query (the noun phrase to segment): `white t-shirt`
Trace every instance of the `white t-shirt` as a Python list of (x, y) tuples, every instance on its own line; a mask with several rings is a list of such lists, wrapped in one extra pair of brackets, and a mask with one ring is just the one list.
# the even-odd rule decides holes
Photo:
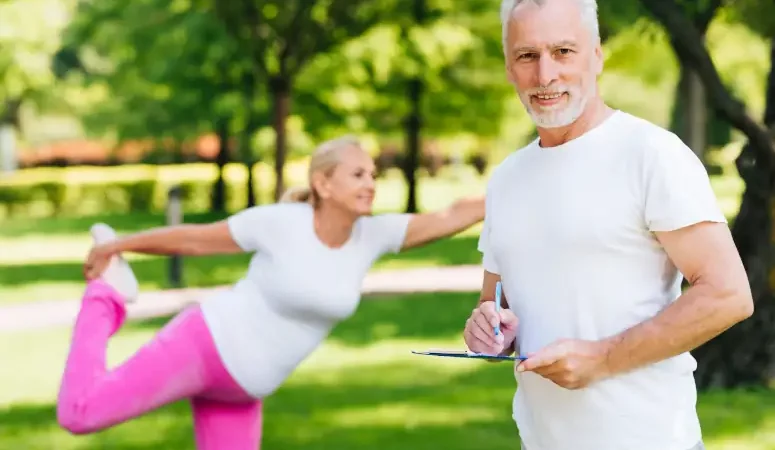
[(249, 208), (227, 219), (233, 238), (245, 251), (254, 252), (246, 276), (231, 289), (202, 303), (203, 313), (226, 369), (245, 390), (260, 399), (275, 391), (293, 371), (326, 337), (337, 323), (353, 314), (359, 303), (363, 279), (374, 262), (384, 253), (400, 251), (411, 215), (405, 214), (383, 214), (357, 219), (348, 243), (337, 249), (329, 248), (319, 240), (313, 229), (313, 208), (307, 203), (283, 203)]
[[(540, 148), (537, 140), (509, 156), (495, 171), (487, 188), (485, 221), (479, 244), (485, 270), (500, 275), (510, 308), (521, 319), (516, 343), (522, 354), (532, 353), (561, 338), (597, 340), (612, 336), (654, 316), (679, 296), (682, 278), (652, 232), (673, 230), (703, 221), (725, 222), (701, 161), (673, 133), (619, 110), (600, 125), (575, 140), (553, 148)], [(517, 374), (518, 388), (513, 401), (513, 414), (526, 448), (535, 450), (687, 450), (701, 441), (701, 429), (696, 412), (695, 359), (688, 353), (576, 390), (567, 390), (534, 373)]]

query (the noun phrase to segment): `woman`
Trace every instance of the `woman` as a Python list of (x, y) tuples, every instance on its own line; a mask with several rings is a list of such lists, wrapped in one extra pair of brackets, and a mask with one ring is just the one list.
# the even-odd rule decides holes
[[(308, 189), (288, 191), (282, 203), (249, 208), (217, 223), (159, 228), (118, 239), (108, 225), (98, 224), (91, 228), (95, 244), (83, 269), (88, 283), (77, 321), (59, 395), (57, 413), (59, 423), (72, 433), (81, 434), (102, 430), (183, 398), (191, 400), (197, 448), (207, 450), (256, 450), (261, 438), (261, 400), (274, 392), (294, 370), (322, 342), (337, 323), (351, 315), (359, 304), (362, 281), (373, 263), (384, 254), (407, 249), (457, 233), (484, 219), (483, 198), (459, 201), (444, 211), (426, 214), (393, 214), (371, 215), (375, 188), (375, 168), (372, 160), (355, 139), (345, 137), (322, 144), (311, 158)], [(246, 275), (229, 290), (181, 312), (149, 343), (115, 370), (106, 371), (105, 360), (107, 341), (124, 322), (125, 304), (138, 296), (137, 282), (121, 252), (198, 255), (255, 252)]]

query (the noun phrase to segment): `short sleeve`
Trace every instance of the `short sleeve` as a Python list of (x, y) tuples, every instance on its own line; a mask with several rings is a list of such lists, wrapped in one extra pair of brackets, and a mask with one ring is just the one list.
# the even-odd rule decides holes
[(727, 222), (712, 188), (707, 171), (698, 157), (675, 134), (670, 134), (668, 138), (660, 139), (647, 148), (645, 182), (645, 219), (648, 229), (653, 232), (660, 231), (670, 231), (706, 221), (723, 223)]
[(364, 218), (364, 229), (366, 241), (374, 246), (379, 254), (390, 253), (396, 253), (401, 250), (412, 214), (396, 213), (386, 213)]
[(227, 223), (232, 237), (237, 244), (246, 252), (254, 252), (265, 248), (264, 243), (271, 238), (271, 217), (273, 213), (273, 205), (265, 205), (263, 206), (257, 206), (245, 209), (227, 218)]
[(482, 264), (485, 271), (495, 274), (499, 274), (500, 272), (497, 265), (492, 251), (491, 240), (491, 226), (493, 218), (491, 205), (493, 192), (492, 191), (492, 182), (488, 186), (485, 199), (485, 215), (481, 233), (478, 242), (477, 248), (482, 254)]

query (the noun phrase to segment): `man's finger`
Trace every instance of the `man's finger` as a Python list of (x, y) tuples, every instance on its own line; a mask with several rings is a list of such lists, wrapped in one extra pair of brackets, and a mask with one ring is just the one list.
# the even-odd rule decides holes
[(490, 325), (490, 326), (494, 328), (500, 324), (500, 319), (499, 315), (495, 310), (495, 303), (492, 301), (483, 301), (479, 306), (478, 310)]
[(485, 342), (489, 341), (495, 344), (502, 344), (503, 340), (502, 333), (496, 336), (494, 332), (494, 328), (486, 319), (482, 314), (475, 316), (474, 325), (479, 331), (481, 333), (487, 337)]
[(471, 328), (471, 333), (473, 337), (488, 347), (491, 348), (497, 347), (500, 344), (497, 341), (495, 336), (484, 331), (478, 325), (474, 324)]
[(501, 351), (502, 347), (488, 339), (476, 326), (467, 328), (464, 332), (464, 339), (469, 350), (481, 353), (496, 353)]
[(522, 362), (517, 368), (517, 372), (530, 371), (534, 371), (539, 368), (548, 366), (558, 361), (561, 357), (560, 347), (554, 346), (549, 346)]

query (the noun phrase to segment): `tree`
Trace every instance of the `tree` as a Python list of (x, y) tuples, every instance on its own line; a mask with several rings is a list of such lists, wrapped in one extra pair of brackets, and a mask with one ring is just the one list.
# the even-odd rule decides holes
[[(697, 382), (700, 388), (737, 386), (751, 384), (764, 385), (772, 378), (775, 367), (775, 301), (773, 281), (775, 273), (775, 242), (771, 239), (775, 219), (775, 148), (772, 131), (775, 126), (775, 64), (771, 69), (767, 90), (767, 108), (763, 126), (748, 115), (743, 104), (732, 96), (721, 80), (703, 43), (702, 36), (685, 12), (674, 0), (642, 0), (643, 5), (665, 28), (671, 37), (671, 42), (677, 55), (697, 72), (714, 107), (722, 117), (746, 135), (748, 141), (735, 163), (746, 186), (739, 213), (733, 224), (732, 233), (747, 271), (755, 303), (755, 312), (753, 317), (736, 325), (715, 339), (695, 350), (694, 354), (698, 361)], [(755, 16), (775, 17), (771, 4), (758, 3)], [(738, 3), (750, 8), (755, 8), (752, 1)], [(773, 62), (775, 62), (775, 47), (773, 47)]]
[[(171, 140), (175, 146), (213, 130), (218, 137), (220, 149), (216, 157), (218, 177), (212, 191), (212, 210), (225, 211), (226, 197), (223, 168), (234, 156), (230, 150), (234, 125), (239, 116), (253, 114), (262, 107), (253, 94), (252, 86), (244, 87), (244, 78), (249, 75), (250, 57), (240, 49), (209, 10), (194, 3), (179, 2), (174, 5), (159, 0), (139, 0), (128, 3), (118, 1), (82, 2), (65, 36), (65, 40), (54, 64), (62, 74), (75, 69), (89, 86), (105, 86), (110, 94), (82, 116), (91, 133), (115, 133), (119, 140), (155, 138), (160, 143)], [(167, 155), (171, 149), (161, 143)], [(249, 101), (245, 103), (246, 88)]]
[(271, 101), (272, 123), (275, 133), (275, 170), (276, 180), (274, 193), (275, 199), (279, 199), (284, 189), (284, 167), (287, 154), (287, 136), (286, 121), (291, 112), (293, 89), (296, 78), (316, 56), (333, 50), (350, 39), (361, 35), (379, 22), (390, 8), (391, 0), (367, 0), (355, 2), (348, 0), (235, 0), (228, 2), (214, 2), (215, 10), (239, 46), (247, 50), (252, 58), (251, 68), (257, 81), (265, 83)]
[(11, 171), (16, 165), (16, 155), (15, 148), (18, 132), (23, 132), (22, 115), (23, 108), (29, 106), (36, 107), (40, 112), (64, 110), (66, 106), (64, 97), (66, 93), (65, 86), (58, 83), (47, 63), (58, 46), (58, 34), (65, 25), (70, 9), (66, 3), (55, 0), (35, 0), (25, 1), (10, 1), (0, 2), (0, 93), (0, 171), (6, 164)]
[(317, 124), (323, 124), (323, 117), (335, 117), (327, 122), (344, 122), (349, 131), (378, 135), (383, 144), (388, 140), (405, 149), (398, 162), (408, 185), (406, 211), (418, 210), (416, 191), (417, 181), (416, 173), (423, 157), (437, 158), (442, 155), (422, 152), (422, 141), (429, 138), (458, 137), (483, 140), (497, 136), (502, 127), (505, 103), (513, 92), (505, 79), (498, 18), (493, 12), (491, 3), (474, 0), (464, 3), (453, 3), (436, 0), (401, 0), (391, 17), (358, 38), (348, 42), (337, 52), (315, 61), (298, 81), (299, 89), (310, 92), (313, 84), (320, 106), (316, 112), (307, 109), (311, 102), (305, 101), (305, 118), (317, 118), (307, 123), (313, 133), (318, 133)]
[[(701, 159), (705, 160), (705, 153), (710, 137), (715, 144), (717, 131), (728, 131), (726, 124), (720, 124), (714, 114), (708, 115), (709, 110), (703, 85), (696, 70), (679, 56), (678, 60), (681, 68), (681, 74), (677, 88), (672, 121), (673, 127), (688, 145)], [(722, 0), (680, 0), (679, 4), (700, 35), (704, 43), (708, 28), (712, 20), (721, 6)], [(709, 127), (708, 123), (712, 120), (719, 126)], [(727, 136), (717, 136), (722, 139), (729, 137), (727, 132)], [(714, 134), (709, 137), (709, 130)], [(727, 142), (717, 142), (723, 145)]]

